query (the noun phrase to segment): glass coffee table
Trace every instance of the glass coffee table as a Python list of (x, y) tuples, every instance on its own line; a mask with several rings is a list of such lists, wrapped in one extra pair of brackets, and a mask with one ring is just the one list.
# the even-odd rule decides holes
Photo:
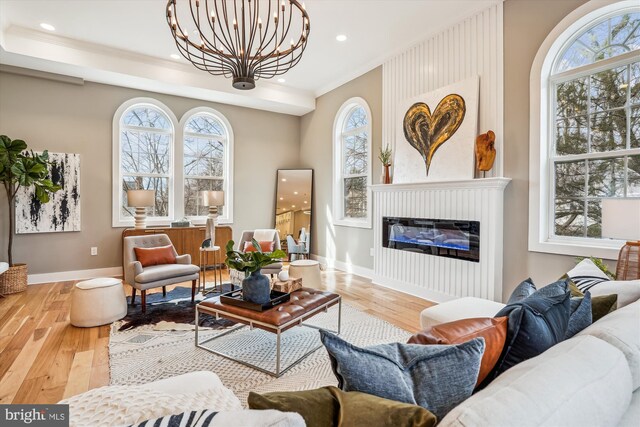
[[(214, 297), (203, 301), (196, 306), (195, 323), (195, 345), (200, 348), (270, 375), (279, 377), (321, 347), (323, 344), (313, 345), (301, 355), (293, 360), (289, 360), (287, 366), (283, 366), (282, 359), (282, 347), (283, 333), (297, 326), (318, 329), (322, 328), (304, 322), (321, 313), (328, 313), (330, 308), (337, 305), (337, 330), (328, 330), (339, 335), (341, 326), (341, 296), (335, 293), (316, 290), (309, 288), (302, 288), (290, 294), (290, 300), (271, 309), (260, 312), (237, 306), (221, 303), (219, 297)], [(275, 370), (270, 370), (225, 351), (218, 350), (206, 345), (227, 336), (247, 326), (261, 330), (275, 335)], [(202, 313), (234, 321), (241, 325), (200, 341), (199, 317)], [(240, 345), (250, 345), (251, 339)]]

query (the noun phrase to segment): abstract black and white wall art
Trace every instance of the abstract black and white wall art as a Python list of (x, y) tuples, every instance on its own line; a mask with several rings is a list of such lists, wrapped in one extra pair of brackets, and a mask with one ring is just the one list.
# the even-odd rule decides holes
[(80, 154), (48, 153), (52, 164), (49, 172), (49, 176), (53, 183), (62, 186), (61, 190), (53, 194), (50, 201), (44, 205), (35, 197), (35, 188), (21, 189), (16, 196), (16, 234), (81, 231), (80, 178)]

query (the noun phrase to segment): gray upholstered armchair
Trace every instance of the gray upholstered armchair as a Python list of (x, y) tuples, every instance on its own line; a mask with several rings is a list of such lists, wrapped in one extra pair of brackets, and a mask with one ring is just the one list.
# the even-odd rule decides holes
[(177, 263), (142, 267), (141, 263), (137, 260), (134, 248), (138, 247), (145, 248), (150, 248), (173, 245), (167, 234), (150, 234), (141, 236), (130, 236), (124, 238), (124, 281), (133, 287), (131, 304), (134, 305), (136, 290), (141, 290), (141, 300), (142, 312), (146, 312), (146, 291), (149, 289), (163, 287), (163, 294), (167, 294), (165, 286), (188, 281), (192, 281), (192, 301), (194, 303), (199, 267), (191, 264), (191, 258), (190, 254), (178, 255), (173, 248)]
[[(271, 240), (274, 242), (273, 251), (281, 249), (280, 237), (278, 231), (274, 229), (257, 229), (253, 231), (243, 231), (238, 247), (238, 252), (244, 252), (245, 242), (251, 242), (254, 237), (259, 241), (266, 241)], [(283, 265), (282, 261), (277, 263), (271, 264), (261, 269), (262, 274), (269, 275), (278, 274), (282, 269)]]

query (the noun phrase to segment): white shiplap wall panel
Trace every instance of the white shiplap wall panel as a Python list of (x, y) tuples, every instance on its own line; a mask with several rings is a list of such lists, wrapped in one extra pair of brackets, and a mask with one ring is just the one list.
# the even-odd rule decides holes
[(503, 4), (499, 3), (479, 12), (391, 58), (383, 64), (383, 144), (396, 145), (396, 128), (401, 125), (398, 120), (397, 104), (401, 101), (477, 75), (480, 79), (479, 114), (479, 134), (491, 129), (496, 133), (497, 158), (493, 169), (486, 176), (503, 176), (503, 104)]

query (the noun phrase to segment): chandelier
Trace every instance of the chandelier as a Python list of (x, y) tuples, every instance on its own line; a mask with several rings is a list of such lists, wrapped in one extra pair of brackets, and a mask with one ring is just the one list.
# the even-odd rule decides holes
[(167, 21), (180, 53), (196, 67), (213, 75), (220, 75), (233, 78), (233, 87), (246, 90), (255, 88), (255, 80), (272, 78), (285, 73), (299, 62), (306, 47), (310, 30), (309, 17), (303, 4), (296, 0), (196, 0), (169, 0), (166, 7)]

